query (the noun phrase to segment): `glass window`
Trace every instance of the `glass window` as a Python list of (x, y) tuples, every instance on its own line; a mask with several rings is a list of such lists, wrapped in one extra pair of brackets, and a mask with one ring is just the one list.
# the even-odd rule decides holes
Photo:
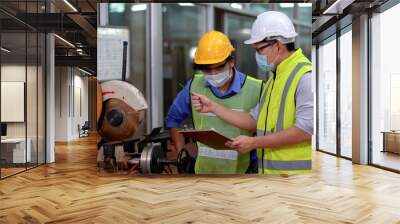
[[(311, 30), (311, 26), (302, 26), (297, 26), (296, 31), (299, 35), (296, 39), (296, 47), (301, 48), (302, 48), (304, 55), (308, 56), (307, 57), (307, 58), (311, 58), (311, 47), (312, 41)], [(309, 24), (311, 25), (311, 21), (309, 21)], [(311, 14), (311, 11), (308, 12)]]
[(235, 49), (234, 55), (236, 59), (236, 66), (238, 70), (248, 75), (257, 77), (258, 67), (254, 58), (255, 50), (250, 46), (244, 44), (244, 41), (250, 38), (251, 28), (254, 18), (230, 13), (226, 13), (226, 17), (225, 32), (230, 39)]
[(321, 44), (318, 49), (318, 111), (318, 149), (332, 153), (336, 153), (336, 81), (336, 40), (334, 35), (329, 42)]
[(278, 8), (277, 6), (277, 11), (279, 11), (285, 13), (289, 18), (293, 19), (294, 17), (294, 9), (295, 3), (279, 3)]
[(25, 115), (26, 83), (27, 67), (26, 63), (27, 55), (26, 41), (27, 36), (25, 32), (16, 33), (12, 32), (1, 34), (1, 82), (1, 122), (3, 129), (1, 144), (2, 178), (25, 170), (25, 163), (31, 161), (31, 152), (29, 146), (31, 142), (26, 140), (26, 120)]
[(45, 117), (45, 103), (46, 95), (45, 97), (46, 92), (45, 90), (46, 86), (45, 82), (46, 82), (45, 74), (46, 56), (45, 48), (46, 42), (45, 34), (39, 32), (38, 37), (38, 59), (37, 70), (38, 68), (37, 75), (37, 90), (38, 90), (37, 94), (38, 107), (37, 105), (38, 124), (37, 122), (38, 127), (37, 153), (37, 160), (38, 164), (44, 164), (46, 156), (45, 143), (45, 122), (46, 124)]
[(352, 34), (351, 30), (341, 35), (340, 40), (340, 118), (341, 124), (340, 139), (341, 145), (340, 149), (341, 151), (341, 155), (350, 158), (352, 157)]
[(124, 21), (126, 17), (130, 14), (129, 5), (130, 4), (120, 3), (110, 3), (109, 6), (109, 24), (112, 25), (124, 25)]
[(267, 11), (272, 10), (272, 5), (271, 3), (267, 4), (269, 3), (251, 3), (250, 6), (250, 10), (253, 12), (258, 13), (262, 13)]
[(162, 9), (163, 49), (163, 53), (164, 75), (163, 79), (164, 93), (164, 114), (166, 115), (169, 107), (177, 94), (181, 89), (180, 84), (185, 85), (188, 80), (194, 75), (193, 63), (194, 55), (199, 39), (205, 32), (205, 10), (203, 6), (191, 4), (181, 4), (163, 4)]
[(372, 42), (371, 57), (372, 61), (371, 86), (371, 112), (372, 156), (372, 163), (378, 165), (393, 169), (400, 170), (400, 105), (398, 97), (400, 94), (400, 70), (398, 64), (398, 53), (400, 50), (400, 46), (395, 44), (398, 40), (398, 29), (393, 29), (398, 26), (398, 21), (400, 21), (400, 3), (384, 12), (373, 16), (371, 20), (372, 30)]
[(27, 113), (27, 149), (31, 151), (30, 155), (31, 159), (27, 164), (28, 168), (32, 167), (37, 165), (38, 154), (37, 153), (38, 146), (37, 135), (38, 127), (37, 123), (38, 111), (37, 104), (38, 106), (38, 90), (37, 86), (38, 82), (38, 54), (38, 36), (36, 32), (27, 32), (27, 56), (28, 62), (27, 60), (26, 93), (26, 103), (27, 105), (26, 109)]
[(144, 94), (146, 94), (146, 39), (145, 41), (146, 35), (145, 29), (146, 23), (146, 18), (147, 4), (137, 4), (115, 3), (109, 3), (109, 25), (122, 27), (124, 28), (128, 28), (129, 32), (129, 57), (134, 60), (130, 61), (128, 71), (131, 73), (127, 75), (127, 80), (136, 86)]
[[(1, 59), (0, 57), (1, 73), (0, 79), (1, 83), (1, 134), (2, 137), (0, 147), (0, 177), (3, 178), (36, 166), (45, 162), (45, 70), (45, 46), (46, 42), (45, 35), (6, 15), (0, 13), (0, 31)], [(43, 13), (45, 9), (43, 1), (28, 2), (24, 1), (1, 1), (0, 6), (8, 11), (16, 13), (21, 18), (25, 18), (25, 12), (30, 13)]]
[[(129, 50), (128, 54), (129, 62), (129, 66), (127, 69), (127, 81), (131, 83), (143, 93), (146, 99), (148, 98), (146, 91), (146, 76), (147, 78), (146, 69), (146, 16), (148, 4), (138, 3), (109, 3), (109, 25), (118, 29), (122, 28), (124, 32), (128, 30), (129, 41), (128, 46)], [(147, 130), (144, 121), (139, 129), (143, 131), (144, 134)], [(142, 132), (137, 132), (139, 136)]]
[(312, 7), (312, 3), (298, 3), (297, 6), (297, 13), (294, 13), (297, 15), (296, 19), (302, 22), (309, 23), (311, 23), (312, 17), (312, 12), (311, 14)]

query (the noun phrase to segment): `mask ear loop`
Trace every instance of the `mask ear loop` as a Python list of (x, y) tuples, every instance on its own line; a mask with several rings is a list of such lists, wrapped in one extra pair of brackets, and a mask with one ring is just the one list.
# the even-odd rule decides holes
[[(279, 57), (279, 55), (280, 53), (278, 49), (278, 55), (277, 53), (275, 59), (274, 57), (274, 62), (271, 61), (269, 64), (273, 64), (274, 66), (274, 70), (276, 70), (277, 64), (276, 66), (275, 62)], [(278, 43), (277, 41), (276, 43)]]

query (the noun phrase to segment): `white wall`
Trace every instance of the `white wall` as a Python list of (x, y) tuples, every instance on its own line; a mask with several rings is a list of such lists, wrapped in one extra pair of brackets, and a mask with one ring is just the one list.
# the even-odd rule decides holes
[[(55, 141), (70, 141), (79, 138), (78, 125), (83, 125), (88, 119), (88, 78), (81, 72), (75, 68), (69, 67), (56, 67), (56, 80), (55, 87), (56, 85), (55, 98), (55, 124), (56, 126)], [(80, 105), (82, 111), (80, 112)]]
[[(45, 135), (44, 127), (45, 123), (44, 116), (44, 94), (45, 90), (43, 88), (44, 85), (43, 80), (44, 75), (41, 67), (32, 66), (28, 65), (27, 67), (23, 64), (4, 64), (1, 68), (1, 81), (22, 82), (26, 83), (26, 109), (25, 106), (21, 109), (26, 110), (27, 120), (23, 122), (7, 122), (7, 138), (25, 138), (25, 134), (29, 140), (30, 139), (32, 155), (32, 162), (36, 162), (36, 159), (39, 158), (39, 163), (44, 163), (44, 133)], [(10, 109), (8, 108), (1, 108), (2, 111)], [(37, 157), (37, 152), (40, 155)], [(26, 76), (28, 80), (26, 81)]]
[[(26, 72), (26, 68), (29, 76), (31, 74), (36, 74), (36, 67), (31, 66), (25, 67), (25, 65), (2, 65), (1, 70), (1, 81), (11, 81), (26, 82), (25, 78)], [(7, 122), (7, 137), (25, 137), (25, 122)], [(27, 103), (31, 108), (29, 111), (32, 111), (32, 106), (36, 112), (36, 87), (34, 88), (27, 88)], [(36, 113), (27, 113), (28, 122), (34, 121), (36, 123), (37, 116)], [(36, 80), (29, 79), (29, 86), (36, 86)], [(28, 124), (28, 128), (33, 126), (33, 124), (30, 125)], [(1, 108), (1, 110), (7, 110), (7, 108)], [(32, 101), (35, 104), (31, 104)], [(34, 128), (36, 131), (36, 126)], [(29, 129), (28, 132), (29, 135)]]
[(68, 67), (56, 67), (55, 70), (55, 141), (68, 141), (68, 119), (69, 115), (68, 106), (69, 108), (68, 102), (69, 98), (68, 93), (69, 92), (68, 88), (70, 82), (69, 71)]
[(78, 129), (78, 124), (82, 126), (86, 120), (87, 122), (88, 120), (88, 104), (89, 106), (88, 97), (88, 77), (83, 77), (75, 73), (74, 78), (74, 93), (73, 91), (74, 96), (72, 96), (74, 100), (74, 108), (72, 108), (72, 113), (71, 128), (72, 126), (71, 134), (72, 138), (76, 138), (79, 136)]

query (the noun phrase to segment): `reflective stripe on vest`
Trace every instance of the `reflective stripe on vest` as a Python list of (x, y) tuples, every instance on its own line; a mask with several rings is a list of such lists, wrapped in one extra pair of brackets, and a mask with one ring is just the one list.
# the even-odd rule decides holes
[(198, 156), (202, 156), (216, 158), (222, 159), (237, 160), (238, 156), (238, 152), (234, 150), (228, 150), (230, 149), (224, 150), (216, 150), (208, 147), (202, 146), (198, 148)]
[(278, 131), (282, 131), (283, 130), (284, 120), (284, 113), (286, 98), (290, 87), (291, 87), (293, 80), (295, 76), (303, 66), (310, 65), (309, 63), (304, 62), (296, 65), (295, 69), (292, 71), (287, 81), (286, 82), (282, 95), (282, 96), (279, 113), (278, 115), (277, 128), (276, 130)]
[(259, 159), (258, 161), (259, 163), (259, 167), (262, 167), (262, 161), (264, 166), (264, 169), (279, 170), (289, 170), (287, 171), (296, 170), (308, 170), (312, 169), (312, 161), (310, 160), (293, 160), (289, 161), (273, 160), (263, 160)]

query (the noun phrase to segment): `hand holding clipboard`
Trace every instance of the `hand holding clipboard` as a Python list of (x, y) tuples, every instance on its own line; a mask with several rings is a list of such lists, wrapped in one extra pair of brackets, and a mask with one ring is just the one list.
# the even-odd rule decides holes
[(190, 130), (180, 131), (180, 133), (186, 137), (189, 137), (206, 145), (214, 149), (221, 150), (227, 150), (228, 147), (224, 144), (231, 141), (234, 140), (230, 138), (225, 136), (218, 132), (212, 129), (209, 130)]

